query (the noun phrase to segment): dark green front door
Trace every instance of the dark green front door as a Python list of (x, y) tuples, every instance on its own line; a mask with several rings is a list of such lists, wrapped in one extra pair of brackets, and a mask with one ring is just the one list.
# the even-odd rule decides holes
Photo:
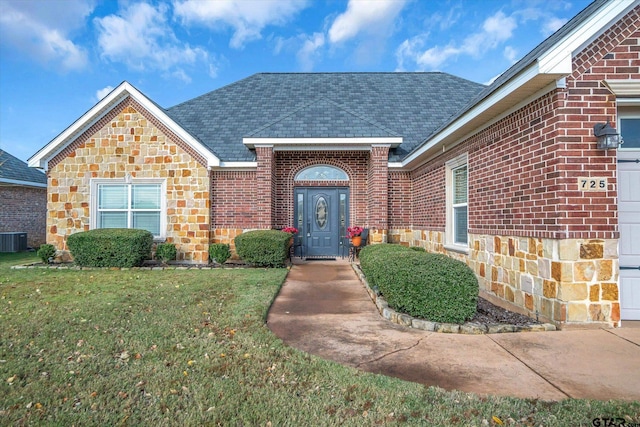
[(296, 188), (295, 193), (295, 210), (296, 226), (299, 231), (298, 235), (304, 246), (304, 251), (307, 257), (334, 257), (342, 254), (342, 247), (348, 219), (348, 188)]

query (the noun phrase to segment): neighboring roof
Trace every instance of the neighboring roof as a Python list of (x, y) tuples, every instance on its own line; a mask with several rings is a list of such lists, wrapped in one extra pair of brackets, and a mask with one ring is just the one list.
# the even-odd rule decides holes
[(435, 72), (431, 73), (267, 73), (257, 74), (168, 109), (166, 113), (192, 135), (204, 144), (224, 162), (238, 162), (255, 161), (255, 152), (243, 145), (243, 138), (337, 138), (352, 137), (402, 137), (402, 145), (391, 150), (390, 161), (400, 160), (446, 120), (460, 110), (474, 96), (482, 90), (484, 86), (446, 73)]
[(20, 185), (46, 188), (47, 184), (47, 178), (45, 174), (35, 169), (28, 167), (27, 163), (22, 161), (3, 150), (0, 150), (0, 184)]

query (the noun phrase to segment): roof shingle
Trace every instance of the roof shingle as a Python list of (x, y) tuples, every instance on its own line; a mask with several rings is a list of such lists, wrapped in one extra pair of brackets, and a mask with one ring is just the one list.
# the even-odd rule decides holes
[(3, 150), (0, 150), (0, 183), (6, 180), (17, 181), (21, 181), (26, 183), (47, 184), (47, 178), (45, 174), (38, 170), (28, 167), (27, 163), (22, 161)]
[(167, 114), (207, 147), (223, 161), (255, 161), (255, 153), (243, 145), (243, 137), (287, 138), (326, 137), (403, 137), (403, 143), (391, 151), (390, 161), (399, 161), (428, 135), (457, 112), (485, 86), (445, 73), (274, 73), (256, 74), (245, 79), (167, 109)]

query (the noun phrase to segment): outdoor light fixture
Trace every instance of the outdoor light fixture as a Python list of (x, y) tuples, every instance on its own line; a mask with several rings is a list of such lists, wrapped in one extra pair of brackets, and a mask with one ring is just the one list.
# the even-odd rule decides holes
[(609, 123), (598, 123), (594, 125), (594, 134), (597, 138), (597, 149), (617, 149), (620, 143), (620, 135), (616, 132), (616, 129), (612, 128)]

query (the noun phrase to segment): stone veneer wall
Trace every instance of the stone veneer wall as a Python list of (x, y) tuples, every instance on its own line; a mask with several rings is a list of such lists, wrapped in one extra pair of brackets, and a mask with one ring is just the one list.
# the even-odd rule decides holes
[(209, 173), (204, 162), (177, 137), (155, 120), (153, 116), (133, 101), (125, 100), (50, 162), (48, 189), (47, 242), (55, 245), (57, 249), (67, 251), (66, 238), (75, 232), (89, 230), (90, 226), (91, 193), (91, 180), (95, 178), (123, 180), (128, 174), (134, 183), (136, 179), (166, 179), (167, 225), (165, 242), (177, 244), (179, 260), (197, 263), (208, 262), (208, 247), (210, 236), (210, 208)]
[(424, 230), (396, 229), (389, 231), (389, 242), (411, 246), (420, 246), (431, 252), (443, 253), (466, 262), (477, 275), (481, 291), (497, 297), (521, 309), (531, 317), (553, 322), (559, 327), (590, 324), (595, 325), (620, 326), (620, 304), (618, 290), (618, 266), (617, 239), (557, 239), (479, 235), (469, 235), (469, 255), (447, 250), (443, 244), (443, 233)]

